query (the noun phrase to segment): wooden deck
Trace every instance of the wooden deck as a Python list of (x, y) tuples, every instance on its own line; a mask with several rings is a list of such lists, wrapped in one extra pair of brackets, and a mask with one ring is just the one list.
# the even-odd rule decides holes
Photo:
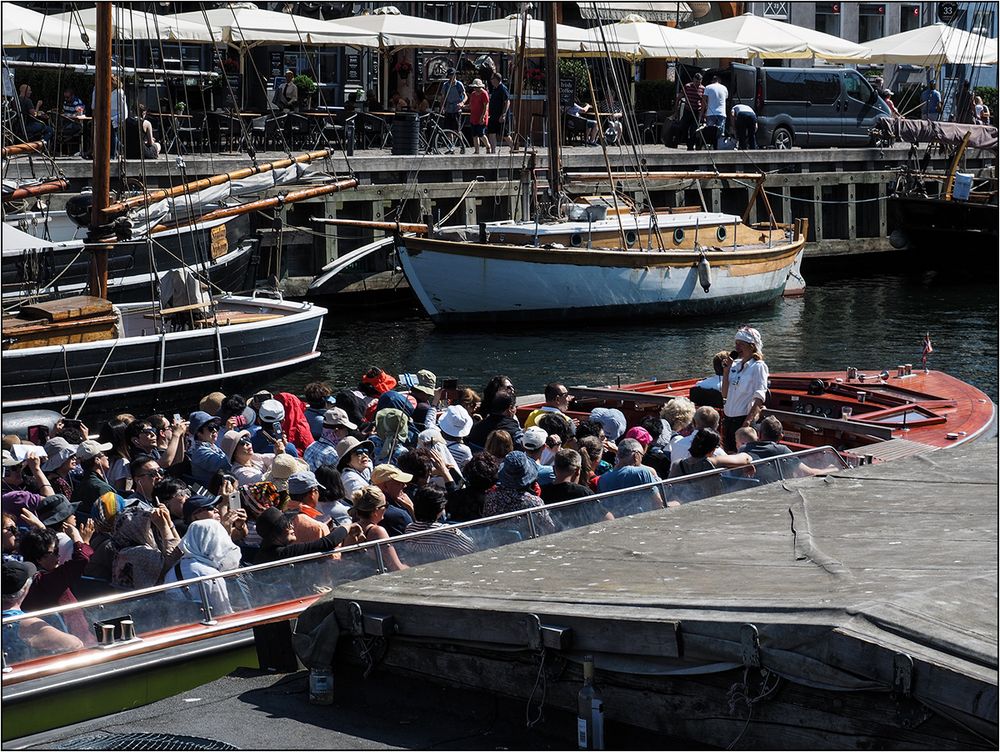
[(338, 646), (337, 666), (357, 659), (355, 636), (365, 637), (384, 670), (423, 675), (449, 685), (483, 687), (506, 695), (572, 709), (581, 680), (580, 657), (593, 652), (609, 720), (690, 739), (702, 744), (748, 748), (996, 748), (998, 737), (997, 651), (998, 629), (997, 441), (989, 440), (838, 474), (786, 483), (584, 528), (339, 587), (308, 609), (298, 621), (296, 640), (303, 659), (328, 659)]

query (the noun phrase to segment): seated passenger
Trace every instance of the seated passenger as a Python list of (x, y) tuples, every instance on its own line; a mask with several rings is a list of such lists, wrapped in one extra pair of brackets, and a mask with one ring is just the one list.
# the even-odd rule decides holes
[[(31, 617), (3, 627), (2, 641), (5, 661), (9, 666), (43, 654), (61, 653), (81, 649), (85, 646), (79, 638), (55, 628), (41, 618)], [(33, 564), (5, 558), (2, 565), (2, 590), (0, 601), (3, 619), (24, 614), (22, 605), (30, 590), (37, 570)]]
[[(696, 409), (692, 421), (695, 431), (705, 428), (718, 432), (721, 419), (719, 412), (715, 408), (708, 406), (703, 406)], [(690, 457), (690, 448), (696, 433), (692, 433), (687, 436), (679, 438), (673, 445), (671, 451), (671, 469), (684, 459)], [(713, 454), (720, 457), (726, 453), (718, 446)]]
[[(231, 539), (229, 534), (218, 519), (193, 519), (179, 544), (183, 554), (179, 561), (167, 571), (164, 582), (168, 583), (235, 570), (241, 565), (241, 550)], [(170, 591), (172, 597), (186, 599), (202, 605), (202, 591), (206, 592), (214, 616), (222, 616), (233, 612), (229, 589), (225, 579), (213, 579), (188, 587)], [(197, 497), (192, 497), (184, 506), (190, 505)]]
[[(351, 512), (352, 518), (361, 528), (358, 542), (384, 541), (389, 539), (389, 534), (380, 524), (388, 504), (382, 491), (377, 486), (368, 486), (354, 493)], [(398, 571), (409, 567), (401, 561), (392, 545), (382, 545), (381, 552), (382, 560), (389, 571)], [(376, 554), (374, 548), (368, 548), (368, 554), (377, 561)]]
[(431, 486), (426, 486), (418, 491), (413, 499), (415, 520), (406, 527), (405, 533), (432, 530), (437, 531), (406, 541), (406, 549), (419, 561), (436, 561), (459, 556), (476, 551), (476, 545), (465, 533), (442, 522), (447, 499), (445, 494), (441, 489)]
[[(598, 492), (603, 493), (636, 487), (661, 480), (651, 468), (641, 464), (645, 453), (641, 444), (635, 439), (627, 438), (619, 442), (615, 468), (599, 476), (597, 487)], [(608, 498), (603, 501), (604, 506), (612, 511), (615, 517), (622, 517), (663, 507), (663, 500), (659, 491), (655, 487), (644, 491)]]

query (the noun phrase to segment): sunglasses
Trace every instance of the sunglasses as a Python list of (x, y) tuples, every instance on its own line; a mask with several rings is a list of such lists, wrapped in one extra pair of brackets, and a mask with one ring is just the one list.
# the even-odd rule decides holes
[(158, 469), (149, 471), (145, 473), (141, 473), (139, 477), (160, 477), (165, 475), (165, 470), (158, 468)]
[(370, 454), (370, 450), (366, 448), (359, 448), (354, 450), (354, 453), (358, 455), (368, 456)]
[(15, 535), (18, 533), (18, 528), (14, 525), (13, 525), (3, 528), (3, 532), (8, 534)]

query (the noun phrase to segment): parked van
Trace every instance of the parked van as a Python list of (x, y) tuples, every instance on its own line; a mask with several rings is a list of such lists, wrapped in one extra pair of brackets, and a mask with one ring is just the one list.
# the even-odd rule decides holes
[(859, 147), (879, 145), (869, 133), (881, 117), (890, 117), (889, 107), (865, 78), (854, 69), (833, 67), (796, 68), (786, 67), (757, 67), (733, 62), (729, 68), (708, 73), (719, 75), (721, 81), (729, 90), (727, 109), (738, 103), (750, 105), (758, 115), (757, 143), (785, 150), (794, 146), (813, 147)]

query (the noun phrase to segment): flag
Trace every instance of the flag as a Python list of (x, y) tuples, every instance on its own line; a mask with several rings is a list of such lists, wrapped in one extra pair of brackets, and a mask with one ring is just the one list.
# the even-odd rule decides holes
[(928, 356), (933, 353), (933, 349), (929, 333), (925, 333), (923, 338), (922, 361), (922, 365), (926, 371), (926, 364)]

